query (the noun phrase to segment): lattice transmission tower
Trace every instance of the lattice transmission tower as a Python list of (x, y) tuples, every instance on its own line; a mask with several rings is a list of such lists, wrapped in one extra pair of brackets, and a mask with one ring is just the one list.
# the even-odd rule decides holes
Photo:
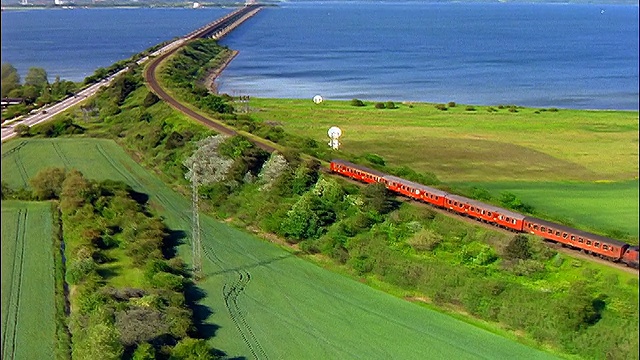
[(199, 216), (198, 195), (198, 187), (199, 183), (198, 181), (197, 162), (194, 162), (192, 171), (193, 173), (191, 178), (192, 192), (192, 245), (192, 251), (193, 273), (194, 278), (198, 279), (202, 278), (202, 248)]

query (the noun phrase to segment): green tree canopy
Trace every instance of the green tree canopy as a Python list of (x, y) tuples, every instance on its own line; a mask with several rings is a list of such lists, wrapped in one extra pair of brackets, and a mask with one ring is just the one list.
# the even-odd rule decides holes
[(20, 87), (20, 78), (17, 69), (9, 63), (2, 63), (1, 70), (1, 97), (3, 98), (8, 96), (11, 91)]
[(47, 72), (42, 68), (35, 67), (31, 67), (28, 71), (25, 77), (25, 85), (31, 85), (40, 90), (44, 88), (49, 85)]

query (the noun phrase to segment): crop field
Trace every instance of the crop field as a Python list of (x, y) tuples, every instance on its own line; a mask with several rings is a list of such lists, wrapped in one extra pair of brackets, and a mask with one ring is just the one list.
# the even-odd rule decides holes
[[(446, 358), (457, 359), (552, 358), (550, 354), (526, 346), (442, 314), (392, 296), (345, 277), (330, 272), (297, 257), (292, 253), (203, 215), (201, 219), (205, 279), (197, 284), (204, 294), (199, 303), (209, 309), (197, 312), (206, 315), (206, 328), (211, 336), (211, 345), (226, 352), (229, 357), (272, 359), (289, 358), (319, 359), (360, 358)], [(137, 164), (113, 142), (105, 140), (77, 139), (13, 140), (2, 147), (2, 179), (14, 186), (24, 183), (22, 172), (31, 176), (44, 166), (78, 167), (88, 178), (124, 180), (138, 191), (148, 194), (152, 205), (165, 219), (165, 223), (174, 231), (183, 231), (186, 235), (178, 252), (190, 262), (189, 238), (191, 223), (191, 205), (190, 200), (166, 187), (162, 182)]]
[(2, 352), (2, 359), (53, 359), (56, 339), (55, 326), (54, 285), (54, 267), (52, 249), (52, 221), (49, 203), (2, 201)]
[(638, 236), (638, 112), (620, 111), (545, 110), (519, 107), (512, 113), (506, 108), (488, 112), (489, 106), (474, 106), (474, 112), (459, 104), (445, 111), (435, 109), (434, 104), (418, 103), (407, 104), (397, 103), (397, 109), (376, 109), (373, 102), (366, 102), (364, 107), (351, 106), (349, 101), (326, 101), (317, 105), (310, 100), (270, 99), (251, 98), (250, 106), (253, 117), (280, 125), (288, 132), (313, 138), (323, 147), (328, 141), (326, 132), (330, 126), (339, 125), (343, 131), (341, 151), (358, 155), (369, 153), (381, 155), (390, 166), (406, 165), (417, 171), (432, 172), (444, 183), (479, 185), (498, 195), (507, 190), (519, 196), (524, 202), (553, 217), (573, 220), (578, 227), (606, 230), (616, 229)]

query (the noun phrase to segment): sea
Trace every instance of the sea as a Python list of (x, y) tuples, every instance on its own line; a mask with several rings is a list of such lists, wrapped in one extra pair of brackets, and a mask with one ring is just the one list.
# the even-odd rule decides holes
[[(483, 2), (356, 1), (290, 1), (267, 7), (222, 39), (221, 44), (240, 52), (217, 80), (218, 90), (223, 93), (258, 97), (310, 99), (319, 94), (325, 99), (447, 103), (486, 105), (512, 105), (582, 109), (639, 110), (638, 5)], [(24, 77), (29, 67), (43, 67), (52, 79), (56, 76), (78, 82), (100, 67), (105, 67), (161, 42), (181, 36), (234, 10), (233, 8), (206, 7), (202, 8), (151, 8), (51, 9), (2, 12), (2, 62), (10, 62)]]

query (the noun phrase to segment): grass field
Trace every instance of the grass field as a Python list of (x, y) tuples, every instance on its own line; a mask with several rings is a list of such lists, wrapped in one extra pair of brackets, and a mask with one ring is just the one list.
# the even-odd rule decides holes
[(55, 340), (54, 269), (52, 249), (52, 220), (49, 203), (2, 201), (2, 350), (2, 359), (54, 359)]
[[(299, 258), (289, 252), (205, 216), (201, 216), (205, 280), (198, 284), (204, 293), (201, 303), (209, 309), (198, 313), (207, 315), (207, 329), (212, 336), (211, 345), (227, 352), (230, 357), (289, 359), (395, 358), (492, 359), (516, 358), (525, 359), (546, 358), (552, 356), (442, 314), (410, 303), (323, 269)], [(138, 191), (148, 194), (152, 204), (172, 230), (191, 233), (190, 201), (166, 187), (163, 183), (130, 159), (124, 151), (111, 141), (83, 139), (13, 140), (2, 147), (2, 179), (12, 186), (18, 186), (44, 166), (78, 167), (88, 178), (124, 180)], [(180, 245), (179, 253), (190, 262), (189, 245)]]
[(518, 107), (517, 112), (492, 107), (498, 112), (487, 112), (488, 106), (474, 106), (475, 111), (467, 111), (464, 104), (442, 111), (427, 103), (397, 104), (397, 109), (376, 109), (373, 102), (366, 102), (366, 107), (352, 107), (349, 101), (326, 101), (317, 105), (310, 100), (272, 99), (251, 98), (250, 105), (254, 117), (272, 123), (281, 124), (286, 131), (315, 139), (323, 146), (328, 140), (326, 132), (330, 126), (339, 125), (343, 131), (341, 151), (358, 155), (373, 153), (382, 156), (390, 166), (406, 165), (417, 171), (432, 172), (443, 182), (452, 184), (471, 183), (488, 189), (498, 196), (503, 191), (510, 191), (520, 196), (522, 200), (552, 217), (569, 219), (582, 228), (604, 231), (617, 229), (638, 237), (638, 112), (626, 111), (589, 111), (560, 109), (555, 111)]
[(638, 112), (624, 111), (584, 111), (576, 110), (542, 111), (530, 108), (517, 109), (516, 113), (494, 107), (498, 112), (487, 112), (488, 106), (475, 106), (475, 111), (467, 111), (462, 104), (444, 111), (435, 109), (432, 103), (397, 104), (397, 109), (376, 109), (371, 101), (364, 107), (352, 107), (349, 101), (326, 101), (316, 106), (311, 100), (271, 99), (252, 98), (250, 104), (254, 118), (281, 124), (286, 131), (310, 137), (324, 144), (328, 141), (326, 131), (330, 126), (339, 125), (343, 131), (341, 150), (355, 154), (374, 153), (384, 157), (391, 166), (407, 165), (418, 171), (432, 171), (443, 181), (567, 181), (626, 180), (638, 177)]
[(563, 214), (562, 218), (576, 224), (582, 224), (594, 231), (599, 229), (608, 230), (617, 230), (625, 232), (634, 237), (638, 238), (638, 213), (639, 183), (637, 179), (617, 182), (593, 182), (589, 183), (569, 182), (545, 182), (541, 183), (531, 182), (466, 183), (467, 186), (476, 186), (487, 189), (498, 199), (501, 192), (506, 191), (513, 193), (525, 203), (531, 205), (538, 211), (548, 214)]

